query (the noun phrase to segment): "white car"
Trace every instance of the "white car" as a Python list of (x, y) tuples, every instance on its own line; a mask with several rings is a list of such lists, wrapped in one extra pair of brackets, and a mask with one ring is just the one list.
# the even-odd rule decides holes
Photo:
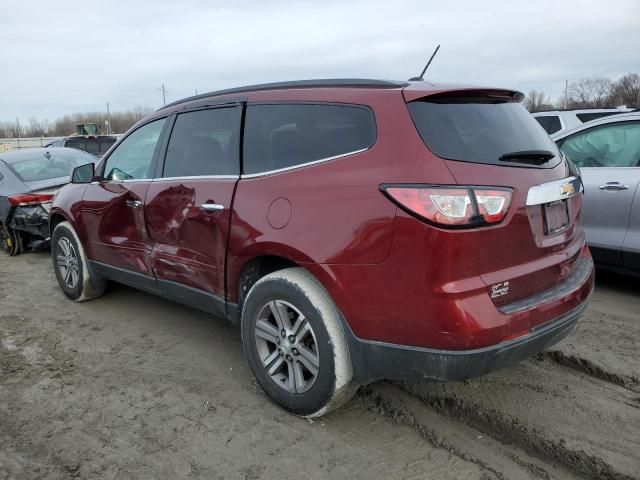
[(634, 110), (625, 106), (621, 106), (616, 108), (596, 109), (560, 110), (537, 112), (532, 114), (549, 135), (558, 134), (581, 125), (587, 122), (611, 115), (633, 111)]

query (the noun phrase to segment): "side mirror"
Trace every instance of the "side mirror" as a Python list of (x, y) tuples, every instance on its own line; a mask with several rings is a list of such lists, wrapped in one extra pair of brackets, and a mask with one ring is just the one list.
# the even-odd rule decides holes
[(94, 163), (84, 164), (73, 169), (70, 180), (70, 183), (77, 184), (82, 184), (91, 183), (94, 177)]

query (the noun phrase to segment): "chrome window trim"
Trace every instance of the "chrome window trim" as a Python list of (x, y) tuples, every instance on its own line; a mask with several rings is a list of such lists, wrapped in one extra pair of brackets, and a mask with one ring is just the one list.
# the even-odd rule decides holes
[(371, 147), (360, 149), (342, 154), (313, 161), (282, 168), (273, 170), (249, 174), (241, 174), (240, 177), (241, 179), (252, 178), (267, 176), (280, 173), (315, 165), (317, 164), (326, 162), (353, 155), (364, 152), (370, 149)]
[(570, 198), (583, 192), (582, 180), (578, 177), (568, 177), (557, 181), (537, 185), (530, 188), (527, 195), (526, 206), (540, 205)]
[(186, 176), (162, 177), (158, 177), (151, 180), (151, 181), (156, 182), (170, 181), (185, 180), (190, 180), (213, 179), (238, 179), (239, 175), (208, 175)]
[(150, 182), (154, 179), (148, 178), (146, 179), (136, 179), (114, 180), (109, 180), (93, 181), (89, 184), (110, 184), (131, 183)]

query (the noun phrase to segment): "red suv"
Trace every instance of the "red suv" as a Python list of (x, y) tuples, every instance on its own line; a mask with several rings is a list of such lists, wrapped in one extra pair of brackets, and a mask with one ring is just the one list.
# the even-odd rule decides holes
[(54, 267), (61, 288), (68, 297), (79, 302), (102, 294), (107, 280), (117, 281), (227, 318), (240, 325), (246, 357), (260, 385), (274, 401), (289, 411), (308, 416), (322, 415), (347, 400), (358, 385), (382, 378), (468, 379), (517, 362), (559, 341), (571, 331), (593, 288), (593, 265), (579, 221), (582, 200), (580, 176), (521, 103), (522, 93), (508, 90), (354, 79), (287, 82), (226, 90), (192, 97), (164, 107), (136, 124), (98, 163), (79, 167), (53, 201), (50, 218)]

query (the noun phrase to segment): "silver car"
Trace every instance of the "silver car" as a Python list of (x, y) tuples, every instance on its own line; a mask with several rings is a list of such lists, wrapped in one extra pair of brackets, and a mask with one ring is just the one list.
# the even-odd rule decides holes
[(588, 122), (577, 127), (551, 136), (562, 152), (580, 168), (585, 191), (583, 215), (583, 225), (592, 254), (597, 263), (606, 268), (634, 272), (640, 275), (640, 193), (637, 193), (640, 180), (640, 111), (611, 116)]
[(567, 131), (583, 124), (587, 122), (612, 115), (634, 111), (634, 109), (623, 106), (615, 108), (593, 109), (576, 109), (562, 110), (544, 111), (532, 113), (533, 116), (549, 135), (565, 133)]

